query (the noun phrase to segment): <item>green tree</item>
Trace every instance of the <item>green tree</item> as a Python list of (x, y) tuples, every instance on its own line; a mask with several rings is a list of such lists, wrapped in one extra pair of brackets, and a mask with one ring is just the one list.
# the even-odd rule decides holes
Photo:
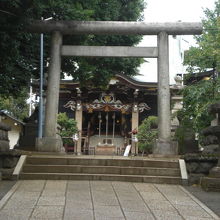
[(182, 92), (183, 96), (183, 109), (177, 113), (181, 120), (181, 129), (178, 130), (176, 135), (179, 139), (183, 138), (184, 133), (189, 129), (193, 129), (193, 131), (199, 134), (199, 140), (203, 139), (200, 133), (202, 129), (210, 125), (210, 123), (213, 117), (209, 114), (208, 109), (209, 105), (216, 102), (220, 100), (220, 80), (217, 76), (219, 72), (220, 68), (220, 16), (219, 18), (220, 10), (220, 2), (219, 0), (215, 2), (215, 6), (214, 10), (208, 9), (204, 10), (205, 16), (203, 20), (203, 26), (204, 30), (202, 35), (195, 37), (197, 43), (197, 47), (192, 47), (185, 53), (185, 57), (184, 64), (188, 66), (187, 70), (189, 71), (188, 77), (192, 76), (196, 71), (199, 76), (199, 72), (207, 71), (208, 70), (213, 69), (213, 75), (210, 80), (202, 80), (196, 83), (194, 83), (185, 87)]
[[(137, 21), (143, 18), (142, 13), (145, 6), (144, 0), (88, 0), (58, 0), (54, 1), (48, 0), (1, 0), (0, 3), (0, 57), (1, 61), (0, 68), (0, 81), (1, 79), (0, 93), (7, 96), (10, 95), (14, 96), (18, 95), (21, 90), (28, 85), (30, 78), (39, 78), (39, 48), (40, 38), (39, 34), (33, 34), (25, 32), (25, 26), (34, 19), (38, 19), (50, 17), (59, 20), (104, 20), (127, 21)], [(135, 75), (138, 67), (143, 59), (92, 59), (69, 57), (71, 58), (63, 58), (62, 65), (62, 71), (73, 76), (74, 80), (78, 80), (81, 82), (91, 82), (98, 86), (104, 85), (113, 74), (118, 73), (123, 73), (127, 75)], [(64, 36), (64, 44), (85, 45), (136, 45), (140, 40), (141, 36), (98, 36), (91, 35), (87, 36)], [(50, 36), (45, 36), (44, 65), (48, 59), (49, 43)]]
[(142, 121), (142, 122), (138, 129), (138, 146), (142, 151), (146, 151), (148, 153), (152, 153), (152, 150), (153, 146), (158, 134), (157, 128), (158, 122), (158, 120), (156, 116), (150, 116), (146, 118)]
[(205, 71), (208, 69), (213, 68), (219, 72), (220, 70), (220, 2), (219, 0), (215, 2), (215, 6), (214, 10), (207, 9), (205, 10), (204, 11), (206, 17), (202, 20), (204, 30), (202, 34), (203, 35), (197, 36), (195, 38), (197, 43), (197, 47), (191, 47), (185, 54), (184, 64), (188, 66), (187, 70), (191, 73)]
[(5, 112), (18, 119), (22, 120), (28, 116), (28, 105), (26, 101), (27, 97), (27, 92), (23, 90), (18, 97), (8, 96), (7, 98), (0, 96), (0, 110)]
[(214, 85), (212, 80), (202, 80), (194, 84), (186, 86), (182, 91), (183, 97), (183, 107), (177, 114), (178, 118), (180, 121), (180, 126), (177, 130), (175, 135), (180, 145), (182, 151), (184, 146), (180, 143), (183, 143), (184, 137), (190, 131), (198, 134), (198, 139), (201, 144), (203, 137), (201, 134), (202, 129), (209, 126), (214, 116), (209, 113), (208, 108), (209, 110), (209, 105), (220, 101), (220, 79), (216, 79), (216, 83), (215, 81)]

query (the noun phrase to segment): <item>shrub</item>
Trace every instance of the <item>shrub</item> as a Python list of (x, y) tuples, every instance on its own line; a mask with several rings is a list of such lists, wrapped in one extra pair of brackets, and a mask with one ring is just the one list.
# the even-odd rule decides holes
[[(65, 114), (67, 113), (59, 113), (58, 116), (57, 122), (60, 126), (60, 131), (59, 133), (61, 137), (68, 137), (72, 137), (74, 134), (78, 132), (77, 126), (77, 122), (73, 119), (67, 118), (69, 117)], [(64, 145), (65, 143), (67, 144), (72, 143), (72, 140), (70, 139), (66, 139), (64, 138), (63, 141)]]
[(157, 129), (158, 121), (157, 117), (155, 116), (149, 116), (149, 117), (144, 119), (138, 129), (138, 144), (139, 148), (143, 151), (145, 151), (148, 153), (152, 153), (152, 149), (155, 141), (157, 139), (158, 133)]

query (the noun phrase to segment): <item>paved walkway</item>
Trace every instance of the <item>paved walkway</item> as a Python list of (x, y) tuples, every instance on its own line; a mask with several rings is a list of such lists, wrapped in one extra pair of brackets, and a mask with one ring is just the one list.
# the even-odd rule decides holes
[(175, 185), (167, 185), (140, 183), (131, 183), (103, 181), (52, 181), (38, 180), (30, 181), (18, 181), (0, 202), (0, 219), (5, 220), (29, 220), (36, 219), (79, 220), (125, 220), (151, 220), (155, 219), (160, 220), (177, 220), (181, 219), (192, 220), (203, 220), (220, 219), (214, 213), (182, 187)]
[(196, 185), (192, 186), (185, 186), (184, 188), (186, 189), (197, 198), (201, 201), (208, 207), (213, 211), (219, 216), (220, 216), (220, 192), (207, 192), (203, 190), (200, 186)]

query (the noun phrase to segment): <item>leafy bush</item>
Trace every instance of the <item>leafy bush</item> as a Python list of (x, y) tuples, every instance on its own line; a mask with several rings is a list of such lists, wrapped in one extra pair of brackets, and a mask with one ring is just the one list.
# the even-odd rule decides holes
[[(69, 117), (65, 114), (67, 113), (59, 113), (58, 116), (57, 122), (60, 126), (60, 131), (59, 133), (61, 137), (72, 137), (76, 132), (77, 134), (78, 129), (77, 128), (77, 122), (73, 119), (67, 118)], [(71, 139), (63, 138), (63, 143), (66, 144), (64, 143), (68, 144), (73, 142), (72, 141)]]
[[(177, 112), (177, 116), (180, 122), (180, 128), (178, 128), (175, 135), (180, 144), (183, 140), (187, 134), (190, 129), (192, 133), (198, 133), (198, 139), (200, 144), (202, 144), (203, 136), (201, 132), (203, 129), (209, 126), (214, 117), (208, 110), (210, 105), (214, 103), (219, 102), (220, 98), (220, 78), (213, 80), (202, 80), (198, 82), (191, 85), (186, 86), (182, 91), (183, 99), (183, 108)], [(181, 144), (180, 147), (181, 149)]]
[(138, 129), (138, 140), (139, 140), (138, 144), (139, 148), (143, 151), (145, 151), (148, 153), (152, 153), (152, 149), (155, 141), (158, 135), (157, 127), (158, 125), (158, 120), (156, 116), (149, 116), (149, 117), (144, 119)]

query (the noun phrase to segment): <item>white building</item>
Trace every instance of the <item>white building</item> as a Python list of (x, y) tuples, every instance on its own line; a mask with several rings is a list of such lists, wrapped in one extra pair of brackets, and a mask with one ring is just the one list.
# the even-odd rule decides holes
[[(183, 64), (184, 58), (184, 51), (188, 49), (190, 47), (186, 39), (185, 41), (185, 36), (169, 36), (169, 63), (170, 83), (171, 85), (176, 83), (175, 82), (174, 77), (178, 74), (182, 74), (186, 72), (186, 68)], [(140, 66), (139, 70), (139, 74), (141, 75), (134, 77), (137, 79), (141, 81), (148, 82), (156, 82), (158, 81), (157, 76), (157, 59), (155, 58), (145, 58), (145, 63)], [(155, 36), (144, 36), (143, 40), (142, 41), (138, 46), (152, 47), (157, 47), (157, 37)]]
[(10, 149), (13, 149), (16, 144), (17, 144), (19, 137), (23, 130), (23, 127), (24, 123), (13, 117), (6, 113), (1, 111), (0, 114), (0, 122), (2, 122), (6, 124), (11, 127), (11, 130), (8, 132), (9, 142)]

